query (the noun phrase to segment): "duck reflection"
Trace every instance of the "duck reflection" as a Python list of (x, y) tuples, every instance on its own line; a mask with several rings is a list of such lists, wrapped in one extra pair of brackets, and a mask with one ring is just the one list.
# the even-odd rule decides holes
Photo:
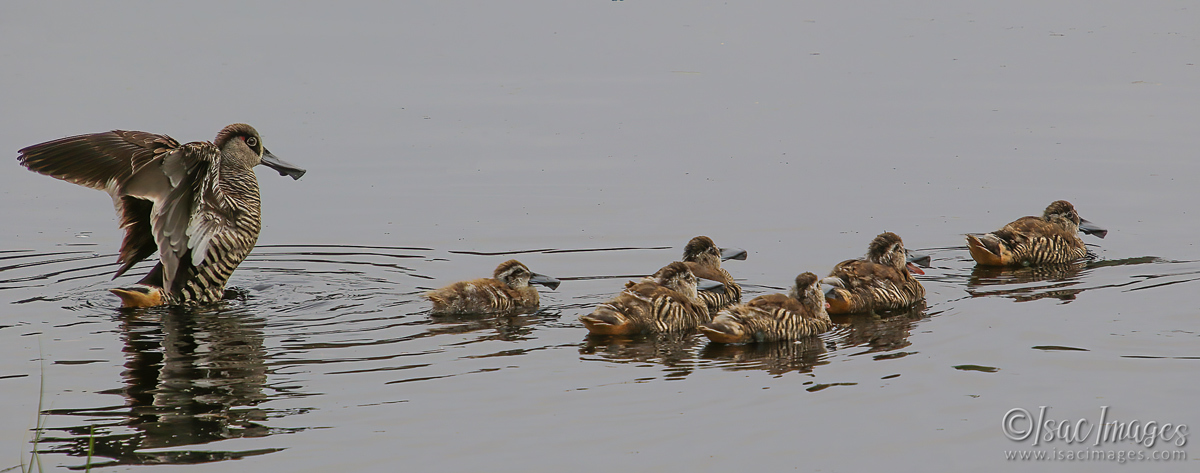
[(1076, 287), (1081, 283), (1080, 273), (1088, 267), (1088, 262), (1075, 262), (1076, 263), (1013, 268), (977, 265), (973, 268), (967, 283), (967, 293), (974, 297), (1002, 296), (1021, 302), (1050, 298), (1070, 302), (1085, 289)]
[[(280, 412), (258, 407), (270, 397), (266, 393), (267, 372), (262, 332), (264, 320), (240, 310), (199, 310), (177, 307), (125, 310), (119, 315), (125, 347), (124, 387), (103, 393), (123, 395), (126, 404), (119, 406), (44, 411), (45, 415), (82, 416), (91, 420), (87, 424), (64, 429), (70, 436), (63, 438), (44, 437), (45, 451), (87, 457), (89, 440), (94, 443), (92, 467), (159, 464), (191, 464), (235, 459), (275, 452), (282, 449), (265, 449), (237, 451), (190, 450), (182, 447), (202, 445), (224, 439), (260, 437), (291, 431), (264, 425), (268, 418), (281, 416)], [(171, 451), (146, 451), (166, 448)]]
[(719, 367), (729, 370), (761, 370), (777, 375), (791, 372), (810, 373), (815, 366), (828, 364), (826, 342), (818, 336), (808, 336), (796, 340), (740, 344), (710, 343), (702, 349), (699, 355), (701, 359), (720, 361)]
[(686, 333), (666, 333), (632, 336), (610, 335), (589, 335), (580, 349), (580, 355), (594, 355), (607, 361), (622, 363), (650, 363), (661, 364), (666, 367), (665, 379), (681, 379), (691, 374), (696, 368), (693, 351), (704, 338), (693, 332)]
[(514, 341), (530, 339), (538, 324), (543, 322), (548, 318), (556, 318), (560, 315), (554, 311), (529, 308), (521, 310), (513, 311), (500, 316), (485, 314), (451, 314), (447, 315), (431, 314), (429, 321), (431, 325), (423, 336), (431, 336), (443, 334), (462, 334), (482, 331), (487, 334), (482, 335), (472, 342), (476, 342), (496, 340), (501, 341)]
[[(843, 349), (865, 347), (866, 351), (856, 352), (852, 354), (888, 352), (898, 350), (911, 345), (909, 338), (915, 323), (927, 317), (924, 301), (911, 308), (902, 310), (831, 316), (831, 320), (836, 324), (841, 325), (841, 329), (836, 332), (834, 338), (836, 346)], [(882, 359), (892, 357), (884, 354), (876, 357)]]

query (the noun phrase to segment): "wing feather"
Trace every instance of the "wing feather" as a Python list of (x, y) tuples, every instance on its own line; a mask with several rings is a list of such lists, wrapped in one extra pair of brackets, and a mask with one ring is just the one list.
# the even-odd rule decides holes
[(19, 151), (18, 161), (32, 171), (84, 186), (105, 191), (112, 197), (120, 228), (126, 231), (117, 262), (122, 264), (113, 278), (122, 275), (132, 266), (155, 252), (157, 247), (150, 231), (152, 227), (151, 214), (155, 197), (166, 192), (154, 175), (152, 163), (157, 163), (163, 155), (180, 147), (179, 143), (168, 136), (136, 131), (115, 130), (110, 132), (72, 136), (27, 147)]
[(213, 236), (222, 228), (220, 211), (203, 197), (208, 193), (203, 182), (216, 182), (215, 172), (219, 167), (220, 153), (212, 144), (197, 142), (186, 144), (179, 149), (163, 157), (161, 169), (171, 185), (170, 191), (157, 206), (157, 210), (153, 216), (154, 233), (160, 250), (160, 258), (164, 266), (164, 289), (170, 294), (176, 283), (182, 261), (197, 267), (204, 260)]

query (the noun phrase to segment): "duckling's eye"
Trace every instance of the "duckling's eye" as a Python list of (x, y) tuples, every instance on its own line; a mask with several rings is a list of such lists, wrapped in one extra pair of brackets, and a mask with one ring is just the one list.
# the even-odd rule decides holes
[(245, 138), (245, 141), (248, 146), (252, 147), (252, 148), (257, 146), (258, 144), (258, 139), (255, 137), (251, 136)]

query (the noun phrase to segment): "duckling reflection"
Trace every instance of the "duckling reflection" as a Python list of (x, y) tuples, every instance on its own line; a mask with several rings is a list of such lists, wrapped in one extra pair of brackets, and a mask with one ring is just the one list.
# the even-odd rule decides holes
[[(856, 351), (852, 354), (873, 353), (895, 351), (911, 345), (909, 338), (915, 323), (926, 317), (924, 300), (911, 307), (899, 310), (852, 314), (831, 315), (831, 320), (840, 327), (832, 338), (839, 349), (855, 349), (859, 347), (866, 347), (866, 351)], [(884, 354), (875, 356), (881, 358), (904, 356), (904, 354), (894, 355)]]
[(506, 313), (501, 316), (482, 316), (478, 314), (462, 314), (436, 315), (421, 323), (429, 327), (421, 336), (476, 334), (470, 341), (465, 340), (459, 343), (474, 343), (492, 341), (517, 341), (531, 339), (536, 328), (547, 321), (557, 319), (560, 315), (557, 311), (541, 309), (536, 311)]
[(579, 351), (585, 360), (592, 355), (609, 362), (622, 363), (651, 363), (664, 365), (666, 373), (665, 379), (678, 379), (686, 377), (695, 370), (693, 350), (701, 343), (701, 338), (689, 333), (659, 333), (645, 336), (628, 337), (622, 336), (600, 337), (588, 336)]
[(1081, 283), (1080, 275), (1087, 266), (1086, 262), (1079, 261), (1073, 263), (1011, 268), (1005, 267), (976, 265), (973, 269), (967, 283), (967, 292), (973, 297), (981, 297), (998, 296), (1010, 298), (1020, 302), (1051, 298), (1068, 302), (1075, 299), (1085, 289), (1073, 287)]
[(42, 444), (51, 446), (46, 451), (84, 457), (88, 455), (89, 436), (94, 442), (92, 467), (123, 465), (190, 464), (235, 459), (275, 452), (283, 449), (265, 449), (238, 451), (214, 451), (209, 448), (187, 449), (224, 439), (261, 437), (294, 431), (265, 425), (266, 420), (286, 415), (281, 411), (256, 407), (270, 398), (266, 393), (267, 373), (262, 329), (265, 319), (236, 311), (209, 310), (202, 311), (177, 306), (122, 312), (121, 317), (126, 357), (125, 388), (110, 392), (125, 397), (125, 408), (100, 407), (50, 410), (44, 414), (82, 416), (88, 419), (109, 418), (107, 422), (89, 422), (96, 426), (94, 436), (89, 434), (89, 425), (67, 428), (72, 437), (44, 439)]
[(724, 343), (769, 342), (785, 340), (792, 340), (825, 332), (832, 328), (832, 324), (826, 312), (826, 301), (815, 274), (807, 272), (797, 276), (788, 294), (768, 294), (759, 296), (747, 303), (734, 305), (723, 309), (712, 322), (702, 324), (698, 329), (713, 342)]
[(485, 278), (459, 282), (425, 293), (424, 297), (433, 303), (432, 315), (477, 314), (500, 314), (536, 310), (540, 302), (538, 291), (529, 284), (542, 284), (553, 290), (557, 288), (560, 281), (551, 277), (531, 272), (525, 265), (514, 259), (506, 261), (497, 266), (491, 279)]
[(793, 340), (766, 342), (749, 344), (731, 344), (709, 343), (699, 352), (699, 358), (718, 361), (723, 369), (736, 371), (745, 370), (762, 370), (775, 375), (793, 372), (808, 373), (816, 367), (828, 363), (826, 342), (819, 337), (814, 336)]
[(580, 320), (593, 335), (626, 335), (642, 333), (687, 332), (708, 321), (712, 318), (707, 307), (697, 294), (697, 278), (684, 262), (674, 262), (662, 268), (652, 276), (627, 286), (622, 292), (608, 302), (599, 304), (592, 313), (580, 316)]
[(909, 261), (901, 238), (893, 232), (886, 232), (877, 236), (869, 245), (868, 252), (864, 259), (850, 260), (840, 262), (822, 282), (835, 287), (825, 295), (829, 303), (828, 314), (862, 313), (877, 310), (896, 310), (910, 307), (924, 299), (925, 289), (913, 275), (925, 272)]
[(1044, 264), (1063, 264), (1077, 261), (1087, 256), (1087, 250), (1078, 233), (1082, 232), (1104, 238), (1107, 231), (1079, 217), (1072, 204), (1063, 199), (1049, 204), (1041, 217), (1029, 216), (1020, 218), (991, 233), (966, 235), (969, 250), (972, 257), (978, 264), (992, 266), (1032, 266)]

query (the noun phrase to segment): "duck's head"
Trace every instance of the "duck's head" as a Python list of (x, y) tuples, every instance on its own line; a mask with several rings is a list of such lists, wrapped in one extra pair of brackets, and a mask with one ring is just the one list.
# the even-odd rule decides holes
[(1049, 222), (1064, 226), (1073, 230), (1077, 230), (1081, 219), (1073, 206), (1070, 202), (1063, 200), (1059, 200), (1050, 204), (1045, 210), (1043, 214), (1043, 219)]
[(825, 294), (821, 287), (819, 278), (813, 273), (809, 272), (805, 272), (797, 276), (795, 280), (794, 285), (789, 292), (789, 296), (799, 301), (811, 310), (813, 314), (825, 313), (827, 305)]
[(698, 280), (686, 264), (679, 262), (674, 262), (663, 267), (651, 277), (661, 285), (684, 295), (693, 301), (698, 300), (697, 286)]
[(684, 250), (682, 261), (699, 263), (704, 266), (716, 267), (720, 267), (721, 261), (733, 259), (738, 260), (745, 260), (747, 254), (745, 250), (738, 248), (719, 248), (708, 236), (697, 236), (689, 241)]
[(1077, 231), (1103, 238), (1107, 235), (1107, 230), (1092, 223), (1080, 217), (1072, 204), (1064, 200), (1060, 200), (1052, 203), (1046, 208), (1043, 215), (1043, 219), (1051, 223), (1056, 224), (1068, 229), (1073, 233)]
[(867, 256), (867, 260), (917, 274), (925, 274), (921, 269), (914, 264), (908, 261), (908, 256), (903, 244), (902, 239), (894, 233), (890, 232), (886, 232), (877, 236), (869, 245)]
[(531, 272), (525, 265), (514, 259), (502, 263), (495, 269), (493, 277), (514, 289), (527, 287), (531, 284), (541, 284), (553, 290), (559, 286), (560, 281), (555, 278)]
[(298, 179), (305, 174), (306, 170), (281, 160), (266, 149), (258, 132), (248, 124), (238, 123), (227, 126), (220, 131), (214, 141), (214, 145), (223, 152), (222, 163), (238, 165), (246, 169), (250, 169), (259, 164), (264, 164), (283, 175), (290, 176), (294, 179)]

